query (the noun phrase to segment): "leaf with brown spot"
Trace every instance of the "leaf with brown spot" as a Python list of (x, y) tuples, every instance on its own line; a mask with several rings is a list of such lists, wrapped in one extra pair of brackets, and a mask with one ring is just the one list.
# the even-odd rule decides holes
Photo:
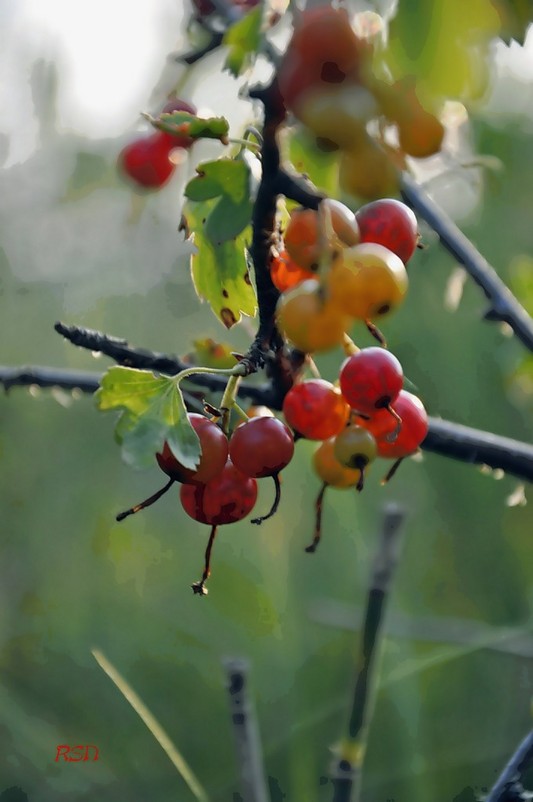
[(209, 216), (210, 209), (217, 201), (209, 200), (202, 202), (186, 202), (183, 212), (192, 235), (192, 239), (196, 247), (196, 251), (191, 257), (191, 273), (197, 295), (208, 302), (216, 315), (228, 329), (240, 320), (242, 315), (254, 316), (257, 308), (255, 292), (252, 285), (243, 277), (249, 273), (246, 258), (246, 247), (252, 237), (248, 227), (235, 237), (215, 245), (202, 225), (201, 220)]

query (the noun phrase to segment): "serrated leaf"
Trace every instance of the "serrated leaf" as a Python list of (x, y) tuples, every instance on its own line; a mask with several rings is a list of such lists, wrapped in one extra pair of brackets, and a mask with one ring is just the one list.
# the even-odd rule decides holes
[(478, 96), (485, 89), (488, 78), (489, 41), (500, 31), (500, 20), (492, 2), (487, 0), (437, 0), (429, 4), (426, 0), (411, 0), (399, 3), (397, 12), (390, 24), (388, 44), (384, 54), (385, 60), (395, 79), (400, 79), (406, 76), (417, 76), (417, 90), (426, 100), (448, 97), (467, 99)]
[(500, 34), (501, 38), (508, 44), (514, 39), (521, 45), (524, 44), (526, 33), (529, 26), (533, 21), (533, 6), (530, 0), (493, 0), (493, 3), (500, 16), (502, 28)]
[(235, 238), (249, 223), (252, 215), (252, 202), (250, 198), (250, 168), (243, 160), (225, 158), (198, 165), (197, 170), (198, 175), (191, 180), (185, 190), (186, 197), (197, 202), (218, 199), (208, 211), (205, 231), (212, 243), (218, 245), (227, 240)]
[(189, 199), (198, 201), (205, 200), (222, 195), (226, 196), (236, 203), (240, 203), (249, 198), (249, 166), (241, 160), (222, 158), (217, 160), (199, 164), (196, 169), (198, 175), (189, 181), (184, 193)]
[(262, 18), (262, 4), (259, 4), (241, 19), (230, 27), (224, 35), (223, 44), (228, 46), (229, 50), (224, 67), (235, 77), (241, 75), (253, 62), (259, 48)]
[(183, 213), (197, 250), (191, 257), (191, 272), (195, 289), (199, 297), (207, 301), (215, 314), (228, 329), (241, 319), (242, 314), (253, 316), (256, 311), (256, 301), (255, 292), (251, 284), (246, 257), (246, 247), (251, 235), (248, 227), (234, 238), (215, 244), (207, 233), (208, 218), (216, 201), (206, 201), (202, 203), (186, 203)]
[(297, 173), (305, 174), (320, 190), (333, 197), (339, 194), (339, 171), (338, 167), (339, 159), (338, 154), (334, 152), (326, 153), (318, 148), (313, 137), (306, 130), (294, 128), (289, 134), (288, 157)]
[(155, 454), (161, 450), (166, 439), (172, 452), (184, 467), (193, 469), (198, 466), (201, 450), (199, 439), (189, 421), (182, 395), (174, 379), (156, 376), (150, 372), (116, 366), (107, 371), (96, 394), (97, 407), (103, 411), (115, 409), (123, 410), (115, 431), (116, 440), (122, 445), (122, 456), (127, 463), (140, 468), (153, 465)]
[(201, 139), (203, 138), (220, 140), (224, 144), (228, 144), (229, 123), (224, 117), (208, 118), (201, 118), (184, 111), (175, 111), (177, 112), (163, 113), (155, 118), (149, 115), (145, 115), (154, 127), (160, 130), (176, 135), (189, 137), (193, 139)]

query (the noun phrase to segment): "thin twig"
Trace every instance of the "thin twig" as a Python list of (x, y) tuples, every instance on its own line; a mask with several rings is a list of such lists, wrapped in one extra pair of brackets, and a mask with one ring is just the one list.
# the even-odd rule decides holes
[(516, 335), (529, 350), (533, 351), (533, 320), (504, 283), (494, 269), (446, 214), (443, 210), (438, 207), (412, 178), (405, 174), (402, 176), (401, 189), (404, 200), (425, 220), (438, 235), (442, 244), (466, 270), (484, 292), (490, 303), (484, 319), (509, 323)]
[(230, 708), (236, 743), (241, 780), (242, 792), (242, 798), (247, 802), (268, 802), (269, 798), (265, 776), (260, 738), (254, 707), (247, 688), (249, 669), (249, 665), (247, 661), (235, 658), (227, 658), (224, 662), (228, 683), (227, 687), (230, 699)]
[(95, 648), (91, 652), (101, 668), (110, 678), (144, 723), (165, 752), (198, 802), (209, 802), (207, 794), (186, 762), (166, 732), (130, 685), (100, 650)]
[(486, 798), (484, 802), (506, 802), (509, 798), (508, 793), (514, 784), (521, 781), (522, 776), (533, 763), (533, 731), (532, 729), (519, 745)]
[(359, 802), (362, 771), (366, 749), (368, 728), (372, 713), (373, 701), (373, 691), (378, 671), (378, 654), (382, 636), (384, 612), (392, 580), (399, 558), (401, 541), (400, 537), (405, 512), (395, 504), (385, 506), (383, 526), (370, 581), (362, 636), (360, 640), (355, 687), (347, 736), (342, 740), (332, 773), (334, 791), (333, 802)]
[[(438, 418), (429, 417), (429, 433), (421, 446), (422, 450), (434, 453), (471, 464), (485, 465), (492, 469), (500, 469), (518, 478), (533, 482), (533, 445)], [(0, 383), (7, 390), (17, 386), (59, 387), (72, 390), (77, 388), (86, 393), (95, 393), (103, 374), (99, 373), (36, 366), (26, 367), (12, 367), (0, 366)], [(154, 369), (150, 364), (164, 364), (172, 370), (159, 372), (173, 376), (186, 366), (183, 362), (167, 356), (129, 347), (126, 342), (85, 330), (76, 330), (88, 332), (89, 340), (93, 345), (92, 335), (98, 335), (100, 346), (107, 355), (116, 348), (122, 363), (138, 369), (137, 356), (146, 369)], [(269, 382), (258, 385), (242, 381), (238, 390), (238, 396), (249, 400), (256, 405), (265, 405), (273, 409), (281, 409), (283, 394)], [(214, 392), (224, 392), (226, 379), (217, 375), (199, 374), (190, 378), (190, 383)], [(203, 402), (191, 392), (183, 391), (187, 406), (192, 411), (203, 412)], [(89, 344), (84, 346), (92, 350), (96, 350)], [(116, 342), (125, 344), (116, 346)], [(107, 347), (108, 340), (112, 347)]]

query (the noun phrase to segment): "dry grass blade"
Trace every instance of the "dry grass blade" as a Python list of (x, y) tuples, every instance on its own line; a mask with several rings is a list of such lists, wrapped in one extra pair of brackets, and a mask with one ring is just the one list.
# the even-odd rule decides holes
[(99, 649), (92, 649), (92, 654), (102, 669), (106, 673), (136, 712), (158, 742), (193, 794), (199, 802), (209, 802), (207, 794), (184, 759), (167, 734), (134, 690)]

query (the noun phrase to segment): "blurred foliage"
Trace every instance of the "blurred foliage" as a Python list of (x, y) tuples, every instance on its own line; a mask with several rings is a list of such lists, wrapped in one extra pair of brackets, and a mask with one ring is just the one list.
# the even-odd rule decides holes
[[(484, 622), (506, 643), (501, 628), (510, 626), (532, 638), (533, 565), (531, 559), (532, 506), (507, 506), (518, 482), (429, 454), (419, 463), (409, 459), (388, 487), (378, 484), (387, 464), (374, 465), (363, 495), (333, 490), (324, 508), (324, 540), (314, 557), (303, 552), (313, 529), (313, 502), (320, 485), (310, 468), (311, 442), (298, 442), (296, 457), (284, 473), (281, 511), (259, 529), (245, 521), (222, 530), (215, 546), (209, 597), (199, 602), (189, 584), (200, 576), (208, 531), (182, 513), (175, 491), (137, 517), (115, 524), (115, 513), (161, 486), (158, 467), (135, 473), (122, 463), (113, 436), (114, 416), (97, 414), (93, 399), (69, 393), (15, 389), (0, 400), (0, 438), (2, 526), (0, 573), (0, 789), (22, 786), (30, 802), (169, 802), (191, 796), (155, 740), (90, 655), (93, 647), (101, 649), (129, 681), (177, 745), (215, 802), (237, 799), (238, 782), (221, 658), (227, 655), (248, 655), (273, 801), (329, 802), (329, 749), (340, 737), (348, 712), (356, 650), (354, 633), (317, 624), (308, 613), (324, 598), (362, 607), (383, 501), (397, 499), (408, 509), (407, 540), (390, 605), (413, 620), (427, 614)], [(221, 339), (223, 328), (197, 299), (188, 274), (190, 252), (177, 233), (180, 177), (160, 194), (138, 199), (119, 183), (112, 168), (119, 146), (55, 131), (27, 161), (4, 169), (5, 200), (0, 204), (0, 306), (4, 364), (40, 364), (102, 370), (108, 365), (58, 339), (52, 324), (60, 318), (125, 337), (147, 348), (186, 353), (199, 338)], [(467, 801), (488, 786), (530, 724), (533, 671), (530, 658), (472, 645), (439, 644), (399, 635), (389, 626), (384, 649), (382, 678), (370, 734), (365, 780), (365, 802)], [(383, 331), (432, 414), (527, 441), (531, 436), (531, 358), (525, 363), (522, 345), (480, 318), (486, 306), (480, 290), (468, 279), (458, 309), (452, 314), (443, 303), (453, 262), (426, 231), (427, 247), (412, 258), (409, 299), (393, 318), (383, 320)], [(531, 310), (531, 284), (527, 264), (533, 249), (530, 203), (533, 169), (532, 139), (515, 124), (494, 126), (480, 117), (473, 122), (476, 150), (500, 158), (505, 171), (499, 183), (486, 181), (479, 215), (461, 226)], [(55, 763), (56, 746), (65, 743), (93, 743), (101, 750), (97, 763)], [(334, 379), (343, 354), (333, 353), (316, 359), (325, 377)], [(242, 326), (227, 333), (232, 350), (245, 351), (251, 333)], [(261, 482), (259, 504), (267, 509), (273, 488)], [(362, 325), (352, 332), (359, 345), (372, 343)], [(252, 293), (240, 308), (252, 312)]]

